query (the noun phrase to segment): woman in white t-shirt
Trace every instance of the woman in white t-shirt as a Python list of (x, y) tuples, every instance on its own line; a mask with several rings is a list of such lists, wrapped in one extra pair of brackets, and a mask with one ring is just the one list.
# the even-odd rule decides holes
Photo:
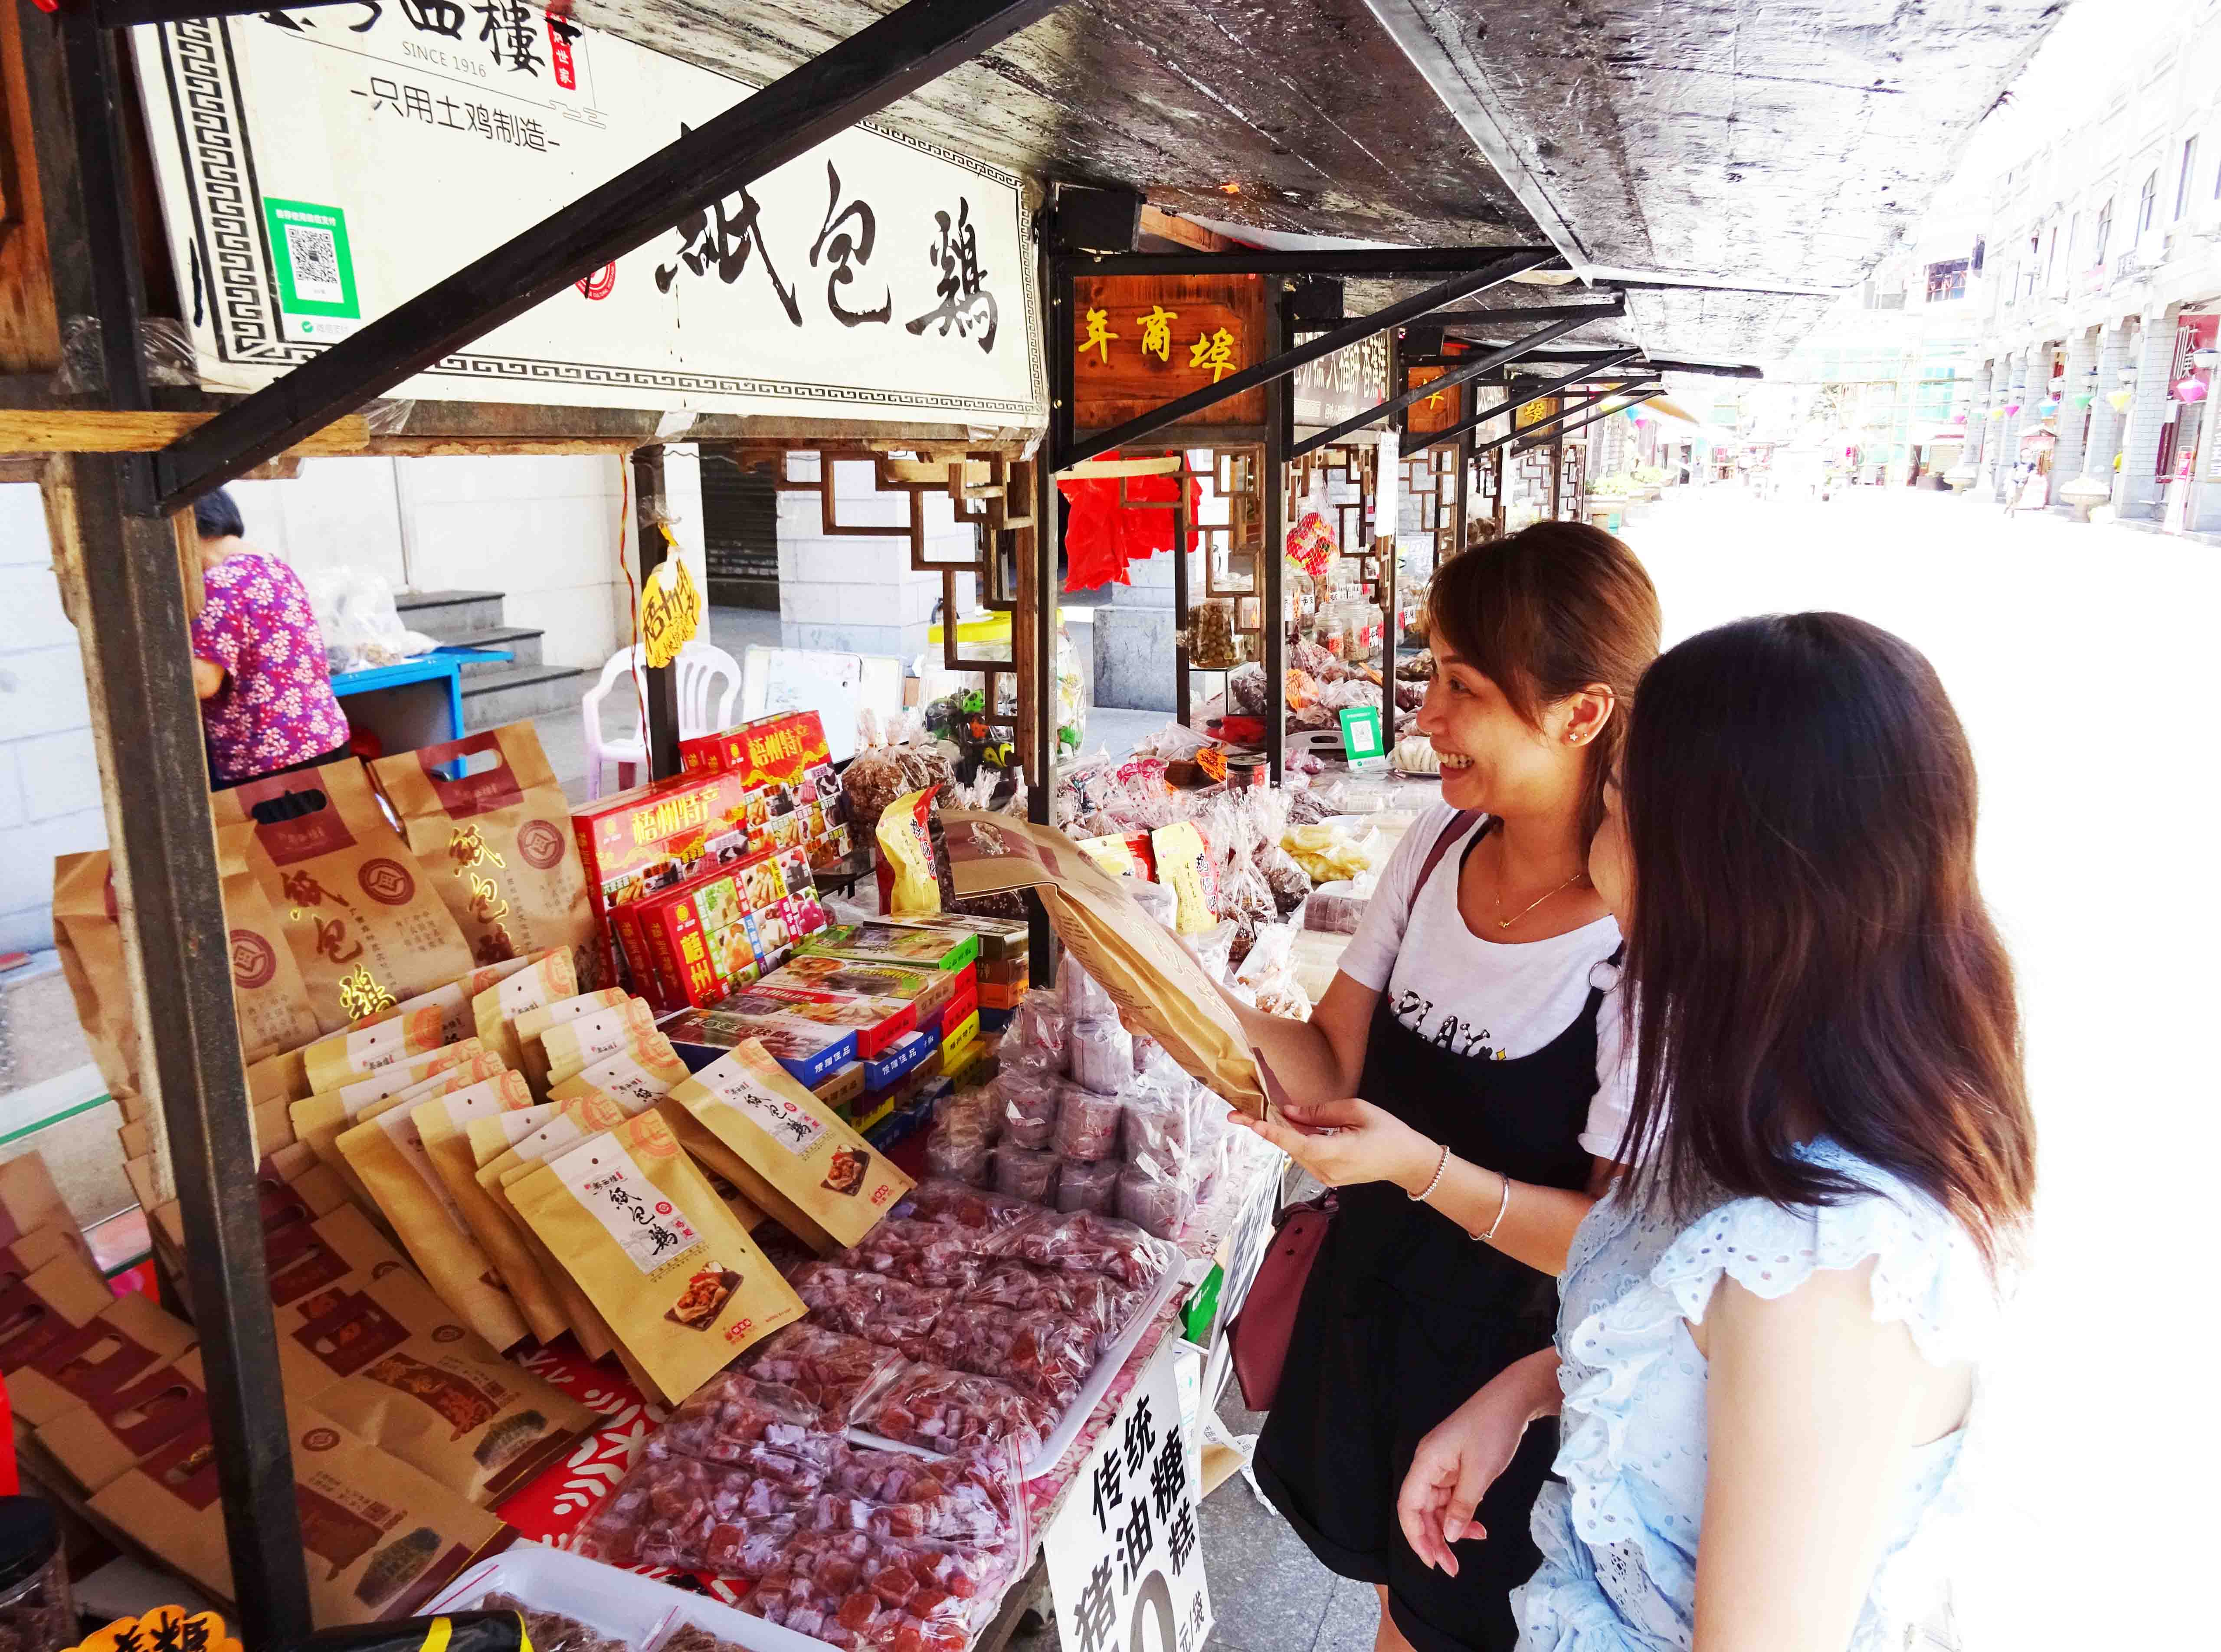
[(1584, 870), (1635, 682), (1658, 649), (1655, 589), (1626, 546), (1583, 524), (1542, 523), (1445, 563), (1430, 588), (1429, 624), (1436, 670), (1418, 723), (1441, 756), (1444, 806), (1421, 816), (1392, 859), (1336, 977), (1308, 1023), (1243, 1012), (1244, 1024), (1289, 1096), (1286, 1118), (1253, 1125), (1342, 1193), (1334, 1225), (1309, 1275), (1277, 1394), (1254, 1459), (1258, 1481), (1326, 1566), (1380, 1589), (1380, 1652), (1510, 1648), (1516, 1637), (1506, 1597), (1537, 1565), (1526, 1517), (1550, 1462), (1540, 1440), (1498, 1479), (1480, 1516), (1490, 1535), (1463, 1544), (1455, 1577), (1421, 1564), (1398, 1530), (1395, 1498), (1418, 1441), (1489, 1376), (1548, 1343), (1558, 1273), (1573, 1233), (1609, 1176), (1627, 1109), (1621, 1017), (1605, 1011), (1622, 939)]

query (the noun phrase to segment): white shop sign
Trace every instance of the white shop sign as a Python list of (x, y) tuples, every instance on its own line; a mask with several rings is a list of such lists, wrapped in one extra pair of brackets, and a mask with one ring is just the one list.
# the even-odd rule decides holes
[(1082, 1466), (1062, 1508), (1045, 1533), (1044, 1551), (1063, 1644), (1071, 1652), (1201, 1652), (1214, 1622), (1201, 1553), (1197, 1488), (1180, 1428), (1180, 1404), (1173, 1361), (1176, 1340), (1167, 1336)]
[[(132, 34), (168, 239), (204, 385), (254, 390), (748, 97), (749, 86), (519, 3), (358, 0), (356, 4), (139, 28)], [(1046, 405), (1026, 208), (1017, 177), (960, 154), (869, 128), (853, 128), (727, 197), (396, 388), (395, 397), (1010, 426), (1042, 422)]]

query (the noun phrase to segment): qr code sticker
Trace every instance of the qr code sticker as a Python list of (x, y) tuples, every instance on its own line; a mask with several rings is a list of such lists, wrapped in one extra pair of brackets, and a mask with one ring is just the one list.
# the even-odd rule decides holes
[(345, 293), (339, 268), (337, 243), (331, 229), (289, 222), (285, 228), (294, 288), (300, 299), (336, 305), (345, 303)]

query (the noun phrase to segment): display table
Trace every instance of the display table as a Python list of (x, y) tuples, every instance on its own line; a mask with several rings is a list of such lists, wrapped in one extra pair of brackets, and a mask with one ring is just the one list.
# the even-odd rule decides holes
[(368, 667), (333, 674), (330, 682), (353, 731), (374, 734), (386, 753), (409, 751), (459, 738), (464, 732), (460, 666), (466, 662), (511, 660), (512, 650), (443, 646), (429, 654), (391, 666)]

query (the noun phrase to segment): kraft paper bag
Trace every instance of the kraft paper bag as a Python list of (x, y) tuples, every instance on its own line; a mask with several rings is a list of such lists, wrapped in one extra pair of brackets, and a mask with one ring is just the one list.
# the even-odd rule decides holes
[(419, 1110), (459, 1100), (468, 1110), (508, 1111), (531, 1104), (521, 1074), (507, 1073), (423, 1104), (396, 1099), (380, 1104), (336, 1139), (338, 1147), (429, 1284), (454, 1311), (497, 1349), (505, 1349), (527, 1336), (529, 1328), (517, 1305), (480, 1246), (464, 1212), (430, 1158), (416, 1121)]
[(372, 773), (391, 803), (422, 873), (436, 887), (480, 963), (559, 948), (572, 952), (577, 971), (591, 970), (598, 958), (596, 929), (566, 800), (530, 722), (521, 722), (372, 761)]
[[(385, 820), (359, 762), (350, 757), (310, 770), (266, 776), (212, 795), (218, 829), (244, 823), (253, 828), (244, 850), (247, 865), (279, 920), (322, 1032), (335, 1032), (364, 1017), (379, 1016), (468, 973), (475, 961), (455, 921), (418, 871), (406, 843)], [(294, 810), (290, 817), (261, 821), (253, 810)]]
[(1267, 1106), (1266, 1091), (1247, 1036), (1201, 964), (1063, 833), (1004, 815), (951, 810), (942, 811), (953, 878), (960, 898), (1030, 887), (1037, 891), (1060, 939), (1136, 1027), (1155, 1038), (1186, 1071), (1233, 1104), (1261, 1117)]
[(477, 995), (537, 961), (529, 955), (482, 967), (455, 980), (404, 1003), (384, 1015), (359, 1022), (346, 1030), (314, 1042), (300, 1053), (311, 1091), (335, 1090), (389, 1065), (476, 1035), (470, 1006)]
[(752, 1202), (785, 1224), (798, 1211), (807, 1224), (796, 1235), (821, 1249), (857, 1244), (915, 1184), (792, 1077), (753, 1038), (674, 1086), (658, 1108), (667, 1120), (682, 1112), (728, 1150), (705, 1161)]
[(535, 1167), (510, 1189), (511, 1202), (551, 1252), (561, 1259), (620, 1341), (670, 1404), (681, 1402), (750, 1345), (804, 1314), (804, 1305), (716, 1196), (657, 1114), (650, 1111), (589, 1139)]

